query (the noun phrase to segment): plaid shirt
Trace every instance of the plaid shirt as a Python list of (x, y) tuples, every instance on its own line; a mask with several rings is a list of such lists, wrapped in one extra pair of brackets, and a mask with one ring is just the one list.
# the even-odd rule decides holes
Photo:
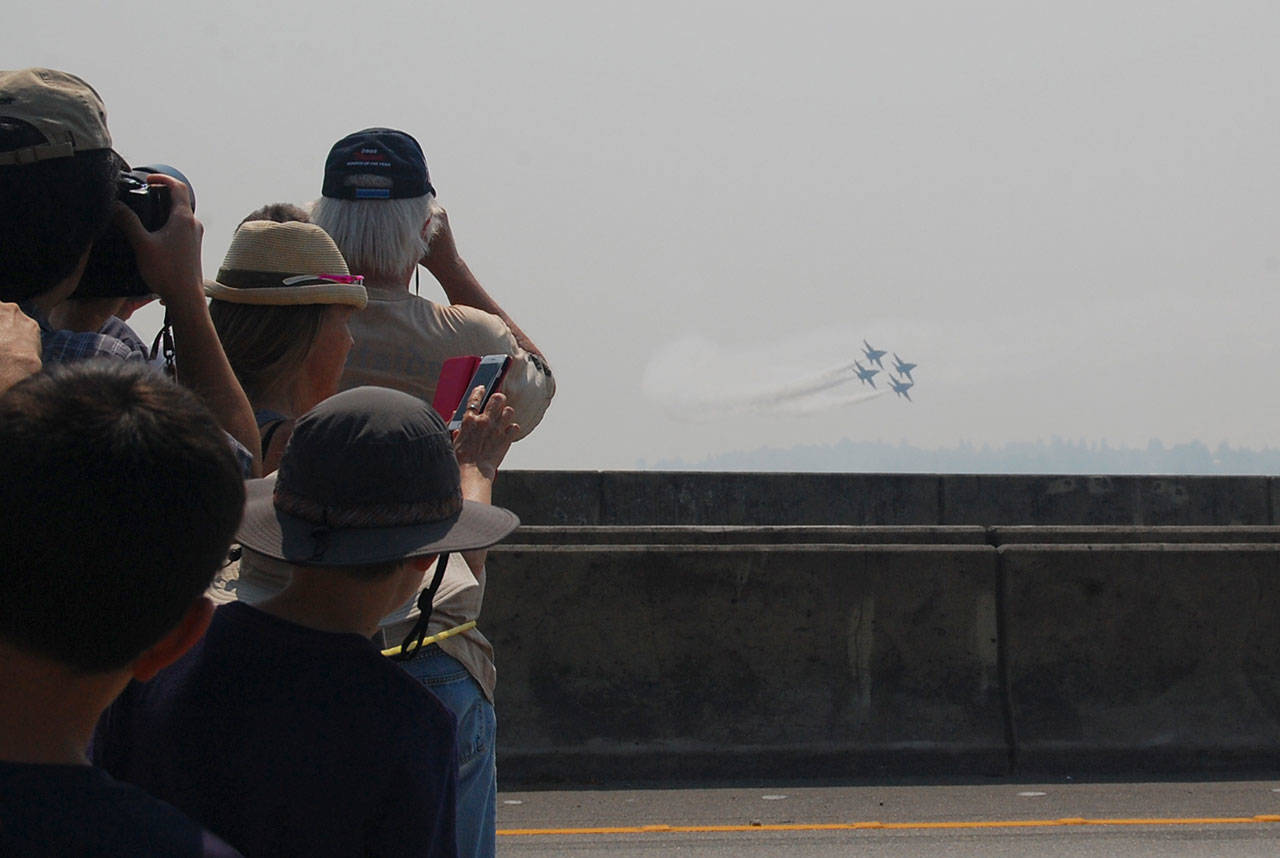
[(119, 339), (100, 333), (80, 333), (73, 330), (54, 330), (43, 316), (37, 314), (25, 305), (22, 310), (40, 325), (41, 358), (46, 364), (68, 364), (73, 361), (86, 360), (96, 357), (107, 357), (114, 360), (143, 360), (142, 355)]
[[(24, 306), (22, 310), (39, 324), (42, 337), (42, 359), (45, 366), (57, 363), (64, 363), (99, 358), (147, 363), (147, 353), (145, 347), (126, 323), (113, 317), (102, 329), (105, 333), (91, 333), (54, 330), (44, 318)], [(247, 477), (252, 474), (253, 456), (240, 442), (228, 433), (224, 433), (231, 445), (243, 475)], [(125, 334), (125, 340), (111, 335), (116, 333)]]

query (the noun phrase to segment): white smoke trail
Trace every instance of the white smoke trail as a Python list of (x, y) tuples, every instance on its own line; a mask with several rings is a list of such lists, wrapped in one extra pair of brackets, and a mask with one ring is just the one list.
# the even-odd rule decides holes
[(838, 397), (834, 396), (825, 396), (808, 399), (796, 404), (791, 413), (799, 414), (812, 414), (844, 407), (878, 398), (887, 394), (888, 390), (882, 388), (876, 390), (866, 389), (864, 392), (852, 395)]
[(813, 342), (806, 341), (788, 344), (762, 344), (750, 349), (721, 347), (701, 338), (690, 337), (661, 347), (647, 364), (642, 382), (644, 394), (675, 418), (688, 422), (709, 422), (750, 415), (788, 415), (803, 416), (855, 404), (881, 395), (883, 391), (863, 390), (854, 395), (833, 396), (828, 393), (857, 381), (852, 362), (814, 371), (811, 366), (818, 361)]

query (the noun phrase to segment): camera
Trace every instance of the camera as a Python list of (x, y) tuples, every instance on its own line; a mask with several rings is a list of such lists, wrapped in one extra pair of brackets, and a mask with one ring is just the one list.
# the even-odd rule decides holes
[[(72, 299), (146, 296), (153, 291), (143, 279), (138, 269), (133, 249), (123, 231), (113, 223), (94, 243), (83, 275)], [(157, 164), (121, 171), (117, 179), (117, 198), (136, 214), (146, 229), (153, 232), (163, 227), (167, 221), (171, 204), (169, 189), (164, 186), (152, 186), (147, 183), (147, 175), (161, 173), (180, 179), (189, 188), (194, 209), (194, 192), (185, 176), (173, 167)]]

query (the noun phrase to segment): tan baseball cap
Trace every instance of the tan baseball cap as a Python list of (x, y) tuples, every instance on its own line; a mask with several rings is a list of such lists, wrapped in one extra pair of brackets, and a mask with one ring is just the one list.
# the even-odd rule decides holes
[(0, 119), (15, 119), (32, 125), (47, 142), (0, 152), (0, 165), (23, 165), (45, 160), (69, 157), (79, 152), (111, 149), (112, 143), (106, 122), (105, 107), (98, 93), (82, 79), (66, 72), (43, 68), (0, 71)]

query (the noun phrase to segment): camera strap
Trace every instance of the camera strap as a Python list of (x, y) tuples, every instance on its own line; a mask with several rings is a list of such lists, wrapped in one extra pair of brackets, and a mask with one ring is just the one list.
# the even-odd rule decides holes
[(158, 354), (163, 358), (165, 375), (171, 379), (176, 378), (176, 354), (172, 335), (170, 319), (168, 309), (166, 308), (162, 327), (154, 339), (149, 356), (151, 362), (156, 362)]
[(438, 557), (431, 583), (418, 595), (417, 604), (420, 613), (417, 621), (401, 643), (400, 652), (391, 657), (396, 660), (407, 661), (417, 655), (423, 644), (432, 611), (434, 598), (442, 581), (449, 557), (449, 553), (442, 553)]

